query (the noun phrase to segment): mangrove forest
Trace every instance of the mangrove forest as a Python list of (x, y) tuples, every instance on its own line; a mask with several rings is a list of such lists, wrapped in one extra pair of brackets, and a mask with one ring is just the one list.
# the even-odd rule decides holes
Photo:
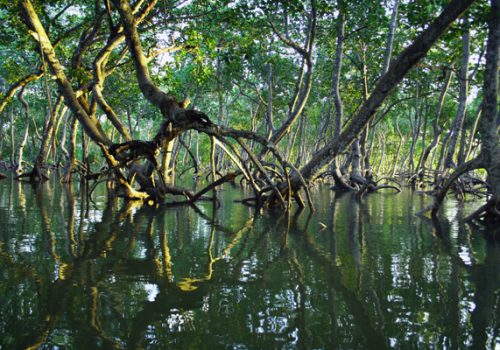
[(0, 0), (0, 349), (428, 349), (498, 349), (500, 345), (500, 0), (119, 0)]

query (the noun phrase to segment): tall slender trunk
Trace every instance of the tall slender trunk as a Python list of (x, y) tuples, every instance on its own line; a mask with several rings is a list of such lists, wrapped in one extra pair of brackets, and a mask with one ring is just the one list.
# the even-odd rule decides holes
[(454, 157), (458, 140), (463, 126), (467, 104), (468, 86), (469, 88), (468, 75), (468, 68), (470, 52), (470, 35), (468, 25), (467, 17), (464, 17), (463, 23), (462, 46), (462, 50), (461, 67), (458, 76), (460, 86), (459, 95), (459, 103), (457, 113), (451, 127), (450, 132), (448, 151), (445, 158), (444, 169), (454, 168), (455, 166)]
[[(365, 176), (369, 176), (371, 172), (370, 167), (370, 159), (369, 150), (366, 145), (370, 131), (370, 123), (367, 123), (358, 140), (359, 144), (359, 149), (361, 160), (360, 164), (365, 174)], [(360, 48), (361, 66), (362, 90), (363, 99), (365, 103), (369, 97), (368, 87), (368, 83), (366, 59), (366, 47), (363, 43)]]
[[(305, 43), (303, 47), (301, 47), (295, 42), (292, 44), (295, 50), (301, 54), (302, 58), (302, 64), (294, 93), (290, 105), (289, 112), (287, 118), (278, 129), (274, 131), (270, 139), (270, 143), (277, 144), (282, 140), (284, 136), (290, 133), (293, 125), (298, 119), (302, 113), (306, 105), (311, 91), (313, 80), (312, 74), (313, 72), (313, 61), (312, 57), (316, 33), (317, 12), (316, 11), (316, 0), (311, 0), (311, 12), (309, 15), (308, 31), (305, 39)], [(265, 154), (268, 150), (263, 150), (261, 156)], [(288, 43), (292, 42), (288, 38)]]
[(29, 105), (24, 98), (23, 95), (25, 88), (25, 86), (23, 86), (20, 91), (18, 95), (18, 97), (23, 106), (25, 113), (25, 123), (24, 134), (19, 145), (18, 149), (18, 153), (16, 171), (19, 175), (22, 171), (23, 152), (27, 141), (29, 133)]
[(9, 115), (10, 119), (10, 144), (11, 148), (10, 161), (12, 167), (15, 167), (15, 147), (14, 128), (14, 108), (11, 106)]
[(419, 94), (418, 83), (417, 86), (417, 91), (415, 97), (415, 124), (412, 128), (412, 140), (408, 156), (408, 166), (410, 174), (413, 174), (415, 168), (414, 159), (414, 152), (418, 138), (420, 134), (421, 124), (421, 112), (418, 105), (419, 99)]
[(267, 138), (269, 139), (274, 132), (275, 129), (273, 120), (272, 99), (272, 93), (273, 89), (272, 84), (272, 66), (270, 62), (267, 62), (266, 66), (267, 72), (267, 84), (268, 88), (267, 109), (267, 113), (266, 117), (267, 121)]
[(478, 126), (481, 116), (482, 108), (482, 104), (480, 104), (477, 109), (472, 127), (469, 135), (469, 139), (467, 145), (467, 149), (464, 156), (464, 161), (465, 161), (470, 157), (475, 138)]
[(388, 73), (387, 72), (390, 64), (392, 53), (394, 36), (397, 25), (397, 19), (399, 3), (399, 0), (394, 1), (393, 9), (390, 22), (389, 29), (386, 46), (385, 51), (383, 68), (382, 69), (382, 74)]
[(400, 140), (398, 144), (397, 151), (393, 161), (392, 169), (390, 175), (391, 173), (391, 177), (394, 177), (396, 172), (397, 163), (401, 150), (403, 144), (405, 139), (399, 128), (399, 121), (397, 118), (396, 123), (396, 129), (398, 133)]
[(332, 83), (332, 97), (335, 107), (335, 113), (333, 137), (335, 140), (340, 134), (341, 130), (341, 126), (343, 118), (343, 105), (340, 93), (339, 85), (340, 79), (340, 75), (342, 66), (343, 58), (343, 54), (345, 22), (345, 17), (343, 12), (339, 11), (337, 26), (337, 44), (335, 53), (335, 57), (333, 70)]
[(433, 127), (433, 139), (429, 146), (424, 151), (422, 160), (421, 165), (421, 171), (425, 171), (427, 161), (430, 154), (435, 148), (438, 145), (441, 134), (443, 130), (439, 125), (439, 119), (441, 112), (450, 83), (452, 74), (452, 71), (448, 69), (446, 72), (445, 78), (440, 94), (438, 102), (434, 116)]
[(304, 156), (304, 148), (306, 140), (305, 139), (305, 118), (303, 114), (300, 119), (299, 125), (298, 136), (297, 152), (297, 156), (295, 164), (296, 167), (300, 165), (300, 163), (302, 163)]
[[(339, 87), (341, 70), (343, 61), (343, 51), (345, 36), (345, 15), (342, 8), (339, 8), (339, 12), (337, 20), (337, 42), (334, 61), (332, 77), (331, 95), (335, 108), (335, 113), (333, 129), (333, 139), (337, 139), (341, 132), (342, 124), (344, 117), (343, 103), (342, 100)], [(353, 188), (348, 184), (346, 182), (343, 177), (343, 169), (339, 168), (337, 159), (334, 159), (331, 165), (331, 170), (336, 188), (344, 190), (352, 190)]]
[(72, 178), (71, 176), (73, 171), (76, 160), (76, 144), (77, 134), (78, 120), (73, 114), (71, 117), (70, 138), (69, 136), (70, 143), (68, 151), (68, 156), (66, 160), (65, 170), (61, 181), (65, 183), (71, 182)]
[[(427, 129), (428, 121), (428, 112), (429, 106), (427, 105), (423, 114), (424, 121), (422, 137), (421, 139), (422, 141), (422, 150), (424, 150), (425, 150), (426, 146)], [(418, 161), (415, 173), (419, 173), (418, 169), (420, 169), (423, 161), (424, 151), (420, 153), (419, 161)]]
[(460, 144), (458, 153), (457, 158), (457, 165), (459, 166), (464, 163), (466, 149), (467, 135), (467, 129), (465, 123), (465, 119), (461, 130), (460, 139)]
[(49, 111), (45, 125), (43, 134), (42, 138), (42, 142), (36, 159), (34, 167), (37, 168), (41, 168), (44, 164), (48, 156), (49, 150), (50, 145), (52, 144), (52, 140), (54, 136), (56, 120), (57, 120), (59, 113), (61, 107), (64, 99), (60, 94), (55, 105), (52, 111)]
[(490, 212), (491, 217), (496, 217), (497, 223), (500, 219), (498, 212), (500, 209), (500, 144), (498, 140), (498, 130), (497, 126), (498, 108), (499, 79), (500, 43), (500, 0), (491, 0), (491, 9), (489, 21), (489, 29), (487, 47), (485, 76), (483, 90), (483, 114), (479, 122), (478, 130), (481, 136), (481, 156), (485, 164), (488, 175), (487, 180), (491, 188), (493, 208)]
[[(333, 140), (320, 150), (313, 155), (310, 161), (301, 168), (302, 177), (308, 181), (314, 179), (317, 175), (323, 171), (325, 167), (332, 163), (333, 159), (348, 147), (370, 121), (378, 109), (385, 99), (406, 75), (410, 69), (414, 66), (422, 59), (437, 40), (459, 16), (473, 4), (475, 0), (452, 0), (445, 8), (441, 14), (421, 32), (418, 36), (399, 56), (390, 66), (387, 73), (380, 78), (369, 98), (358, 110), (352, 117), (350, 122), (344, 129), (337, 139)], [(297, 175), (292, 175), (292, 186), (296, 189), (301, 187), (301, 178)]]

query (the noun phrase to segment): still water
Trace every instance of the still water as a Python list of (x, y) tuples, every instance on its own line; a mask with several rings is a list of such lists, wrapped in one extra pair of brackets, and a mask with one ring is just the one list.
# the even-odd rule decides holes
[(220, 205), (214, 212), (212, 202), (200, 203), (196, 206), (160, 209), (126, 207), (122, 200), (109, 198), (101, 186), (93, 191), (91, 202), (85, 199), (86, 187), (77, 183), (69, 187), (61, 186), (55, 178), (37, 188), (8, 179), (0, 182), (0, 349), (301, 349), (467, 348), (492, 349), (500, 347), (500, 245), (488, 241), (459, 219), (479, 204), (446, 201), (439, 226), (412, 215), (430, 200), (410, 192), (368, 195), (361, 202), (349, 194), (338, 195), (325, 188), (317, 189), (314, 194), (317, 211), (312, 214), (307, 209), (287, 215), (275, 210), (260, 212), (233, 202), (246, 194), (228, 185), (219, 193)]

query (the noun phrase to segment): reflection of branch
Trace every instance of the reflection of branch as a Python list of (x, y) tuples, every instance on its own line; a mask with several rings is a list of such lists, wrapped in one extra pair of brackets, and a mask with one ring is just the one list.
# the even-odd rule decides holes
[(185, 278), (177, 283), (178, 287), (183, 291), (193, 291), (198, 288), (193, 284), (197, 283), (211, 281), (213, 274), (213, 265), (218, 261), (226, 257), (229, 257), (231, 251), (240, 241), (244, 233), (253, 227), (254, 217), (252, 216), (247, 220), (242, 228), (236, 233), (232, 239), (227, 245), (220, 255), (214, 258), (212, 250), (215, 233), (215, 225), (211, 225), (211, 231), (209, 243), (208, 248), (208, 255), (209, 259), (207, 267), (207, 273), (205, 276), (198, 278)]
[(366, 321), (370, 319), (364, 307), (364, 303), (359, 300), (357, 295), (345, 286), (343, 285), (342, 280), (343, 280), (341, 271), (332, 258), (319, 248), (313, 238), (309, 234), (303, 235), (305, 244), (312, 258), (317, 260), (321, 265), (326, 267), (327, 271), (327, 276), (329, 279), (333, 288), (343, 294), (345, 303), (351, 313), (361, 332), (374, 348), (384, 349), (389, 348), (385, 338), (380, 333), (380, 331), (374, 328), (371, 323)]
[(99, 292), (96, 286), (90, 288), (90, 296), (89, 301), (90, 305), (89, 310), (90, 308), (90, 317), (89, 324), (90, 322), (90, 327), (103, 342), (104, 348), (115, 349), (123, 349), (123, 346), (114, 339), (106, 334), (102, 329), (100, 322), (98, 318), (97, 311)]
[(174, 277), (173, 277), (171, 257), (169, 248), (168, 244), (168, 240), (166, 226), (163, 221), (164, 215), (161, 215), (160, 226), (162, 231), (161, 232), (160, 241), (163, 258), (163, 268), (169, 282), (172, 282)]

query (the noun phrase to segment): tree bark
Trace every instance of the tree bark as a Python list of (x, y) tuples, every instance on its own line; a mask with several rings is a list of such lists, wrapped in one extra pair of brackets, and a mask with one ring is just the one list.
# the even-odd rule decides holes
[[(296, 86), (295, 92), (290, 105), (288, 116), (284, 123), (273, 133), (270, 139), (270, 142), (275, 145), (279, 143), (285, 135), (291, 131), (291, 127), (297, 120), (302, 113), (307, 102), (312, 86), (312, 74), (313, 66), (312, 53), (314, 45), (316, 30), (317, 15), (316, 10), (316, 0), (311, 0), (311, 12), (309, 15), (309, 30), (306, 38), (304, 47), (301, 47), (290, 39), (280, 35), (272, 25), (273, 29), (283, 42), (294, 49), (302, 55), (303, 59), (302, 67)], [(265, 154), (262, 152), (261, 156)]]
[(14, 108), (12, 107), (11, 106), (9, 115), (10, 119), (10, 139), (11, 153), (10, 158), (11, 166), (13, 167), (17, 166), (15, 164), (15, 146), (14, 127)]
[(341, 126), (343, 118), (343, 105), (340, 93), (339, 85), (343, 59), (343, 54), (345, 22), (345, 18), (344, 14), (340, 9), (337, 21), (337, 44), (335, 53), (335, 57), (333, 69), (332, 86), (332, 96), (335, 107), (335, 114), (334, 125), (333, 138), (335, 139), (339, 137), (341, 130)]
[(63, 68), (56, 55), (54, 49), (46, 32), (36, 13), (30, 0), (20, 0), (19, 4), (25, 22), (31, 31), (32, 34), (39, 43), (41, 47), (44, 56), (55, 75), (60, 90), (64, 97), (67, 104), (71, 109), (89, 135), (95, 141), (107, 145), (112, 144), (106, 136), (102, 130), (98, 121), (94, 115), (89, 114), (88, 106), (82, 105), (68, 79), (67, 78)]
[[(347, 126), (337, 139), (331, 141), (324, 147), (313, 155), (312, 159), (301, 169), (302, 176), (308, 181), (312, 180), (331, 163), (333, 159), (349, 145), (359, 134), (371, 119), (387, 96), (391, 93), (395, 86), (402, 80), (409, 70), (421, 60), (438, 39), (458, 17), (474, 3), (474, 0), (452, 0), (443, 11), (400, 55), (390, 66), (387, 73), (382, 76), (367, 101), (363, 104)], [(296, 188), (300, 188), (300, 182), (297, 176), (293, 176), (292, 182), (292, 186)]]
[(467, 103), (468, 87), (469, 87), (468, 76), (468, 68), (470, 52), (470, 34), (466, 17), (464, 17), (464, 32), (462, 36), (462, 55), (460, 72), (459, 72), (458, 77), (460, 85), (459, 96), (459, 103), (457, 113), (451, 126), (450, 133), (448, 151), (445, 160), (444, 169), (454, 168), (456, 164), (453, 158), (456, 152), (456, 149), (458, 138), (463, 127)]
[(29, 105), (24, 98), (23, 95), (25, 89), (24, 85), (18, 95), (19, 100), (22, 104), (25, 112), (25, 124), (24, 133), (18, 148), (18, 151), (16, 171), (20, 175), (22, 172), (23, 151), (27, 141), (29, 133), (29, 121), (30, 117), (29, 112)]
[(433, 149), (438, 145), (441, 133), (442, 133), (442, 129), (439, 125), (439, 118), (441, 114), (442, 107), (444, 103), (446, 94), (448, 90), (452, 75), (452, 71), (448, 69), (443, 84), (434, 116), (433, 127), (433, 139), (430, 145), (425, 149), (422, 160), (421, 165), (421, 171), (425, 171), (426, 164), (429, 156)]
[[(500, 205), (500, 147), (497, 123), (499, 83), (500, 38), (500, 0), (491, 0), (491, 8), (489, 22), (489, 29), (487, 46), (485, 75), (483, 90), (483, 114), (480, 120), (478, 129), (481, 136), (481, 156), (485, 164), (488, 175), (487, 181), (491, 188), (493, 208), (498, 212)], [(497, 221), (500, 220), (497, 214)]]
[(41, 168), (44, 164), (48, 156), (49, 150), (52, 140), (54, 136), (55, 126), (56, 120), (58, 116), (64, 99), (62, 95), (60, 95), (57, 101), (53, 111), (50, 111), (47, 117), (47, 122), (43, 132), (42, 141), (37, 158), (36, 159), (34, 167)]
[(384, 61), (382, 70), (382, 74), (387, 73), (390, 63), (392, 54), (393, 46), (394, 35), (397, 25), (397, 19), (399, 3), (400, 0), (395, 0), (394, 3), (389, 28), (385, 53), (384, 57)]

